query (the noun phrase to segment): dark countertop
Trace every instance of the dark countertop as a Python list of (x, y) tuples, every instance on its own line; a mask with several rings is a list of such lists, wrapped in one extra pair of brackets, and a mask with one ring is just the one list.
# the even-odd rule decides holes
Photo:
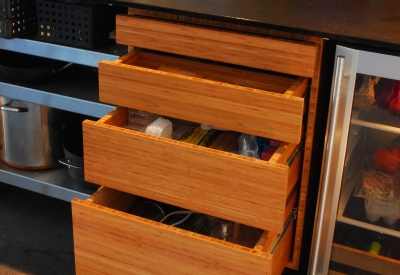
[(387, 49), (400, 50), (400, 1), (396, 0), (196, 0), (101, 0), (118, 5), (183, 14), (201, 18), (206, 18), (270, 28), (288, 31), (353, 43)]

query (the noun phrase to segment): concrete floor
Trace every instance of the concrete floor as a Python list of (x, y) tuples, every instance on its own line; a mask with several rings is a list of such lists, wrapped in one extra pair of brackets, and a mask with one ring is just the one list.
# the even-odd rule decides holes
[(0, 275), (75, 275), (74, 264), (72, 225), (70, 203), (9, 185), (0, 184)]

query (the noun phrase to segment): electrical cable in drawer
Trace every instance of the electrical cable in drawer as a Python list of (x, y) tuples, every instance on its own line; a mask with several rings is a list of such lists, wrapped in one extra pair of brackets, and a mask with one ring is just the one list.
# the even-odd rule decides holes
[(135, 204), (129, 212), (135, 215), (162, 223), (192, 232), (200, 234), (251, 248), (255, 246), (263, 232), (263, 230), (259, 229), (235, 222), (224, 219), (189, 210), (152, 200), (143, 198), (139, 198), (138, 202)]

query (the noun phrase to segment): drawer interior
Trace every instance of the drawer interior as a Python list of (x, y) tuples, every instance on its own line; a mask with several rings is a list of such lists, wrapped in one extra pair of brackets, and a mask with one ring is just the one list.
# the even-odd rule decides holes
[(257, 89), (279, 94), (283, 94), (301, 97), (304, 97), (307, 86), (307, 78), (253, 69), (214, 62), (199, 59), (143, 50), (128, 53), (121, 58), (120, 64), (130, 65), (160, 71), (173, 73), (178, 75), (191, 77), (239, 86)]
[(120, 106), (127, 107), (214, 126), (247, 133), (263, 137), (276, 139), (292, 143), (299, 143), (302, 137), (304, 116), (306, 111), (305, 98), (307, 94), (309, 82), (308, 78), (269, 72), (185, 57), (139, 50), (130, 52), (114, 62), (110, 61), (100, 61), (99, 66), (99, 96), (101, 101)]
[(300, 178), (302, 151), (298, 145), (282, 142), (269, 161), (260, 160), (214, 149), (147, 134), (121, 127), (127, 123), (127, 109), (120, 107), (98, 121), (85, 121), (83, 126), (84, 140), (85, 180), (108, 187), (200, 212), (221, 217), (248, 225), (277, 232), (282, 232), (284, 225), (297, 199), (297, 184)]
[[(240, 231), (239, 238), (224, 239), (189, 231), (134, 215), (130, 213), (141, 200), (139, 197), (126, 193), (104, 187), (102, 187), (86, 201), (76, 199), (72, 202), (76, 264), (77, 274), (84, 274), (85, 268), (103, 269), (107, 270), (107, 265), (120, 266), (112, 269), (113, 274), (163, 274), (167, 268), (173, 274), (215, 274), (229, 271), (229, 274), (281, 274), (291, 254), (290, 249), (293, 232), (293, 222), (289, 219), (282, 234), (260, 230), (255, 228)], [(90, 265), (88, 258), (92, 255), (97, 258), (95, 266), (85, 267)], [(239, 239), (251, 241), (250, 247), (243, 245)], [(245, 237), (246, 233), (256, 235)]]

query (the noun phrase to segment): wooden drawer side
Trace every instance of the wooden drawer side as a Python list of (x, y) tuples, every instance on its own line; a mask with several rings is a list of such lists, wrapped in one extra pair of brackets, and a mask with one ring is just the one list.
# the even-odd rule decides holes
[(281, 274), (290, 254), (290, 246), (293, 233), (290, 229), (284, 236), (274, 252), (254, 249), (236, 245), (166, 225), (151, 221), (90, 202), (75, 199), (72, 204), (75, 258), (76, 274), (111, 274), (115, 275), (122, 274), (192, 274), (229, 274), (238, 275), (249, 274), (256, 275)]
[[(293, 143), (299, 143), (303, 132), (303, 119), (305, 108), (304, 98), (282, 94), (209, 80), (125, 64), (119, 62), (101, 61), (99, 65), (99, 96), (100, 100), (114, 105), (137, 109), (214, 126), (255, 135)], [(301, 91), (305, 91), (305, 86)]]
[(287, 166), (248, 158), (233, 154), (153, 136), (103, 123), (113, 121), (125, 110), (118, 109), (107, 119), (96, 122), (84, 121), (84, 138), (85, 180), (130, 193), (212, 215), (221, 217), (259, 228), (277, 232), (281, 232), (287, 215), (287, 198), (292, 190), (287, 187), (295, 177), (299, 178), (300, 168), (296, 167), (297, 175)]
[(117, 15), (116, 22), (117, 43), (137, 47), (184, 55), (251, 67), (306, 77), (313, 77), (316, 57), (316, 47), (313, 45), (242, 34), (206, 28), (168, 22), (157, 20), (140, 18), (136, 16)]

